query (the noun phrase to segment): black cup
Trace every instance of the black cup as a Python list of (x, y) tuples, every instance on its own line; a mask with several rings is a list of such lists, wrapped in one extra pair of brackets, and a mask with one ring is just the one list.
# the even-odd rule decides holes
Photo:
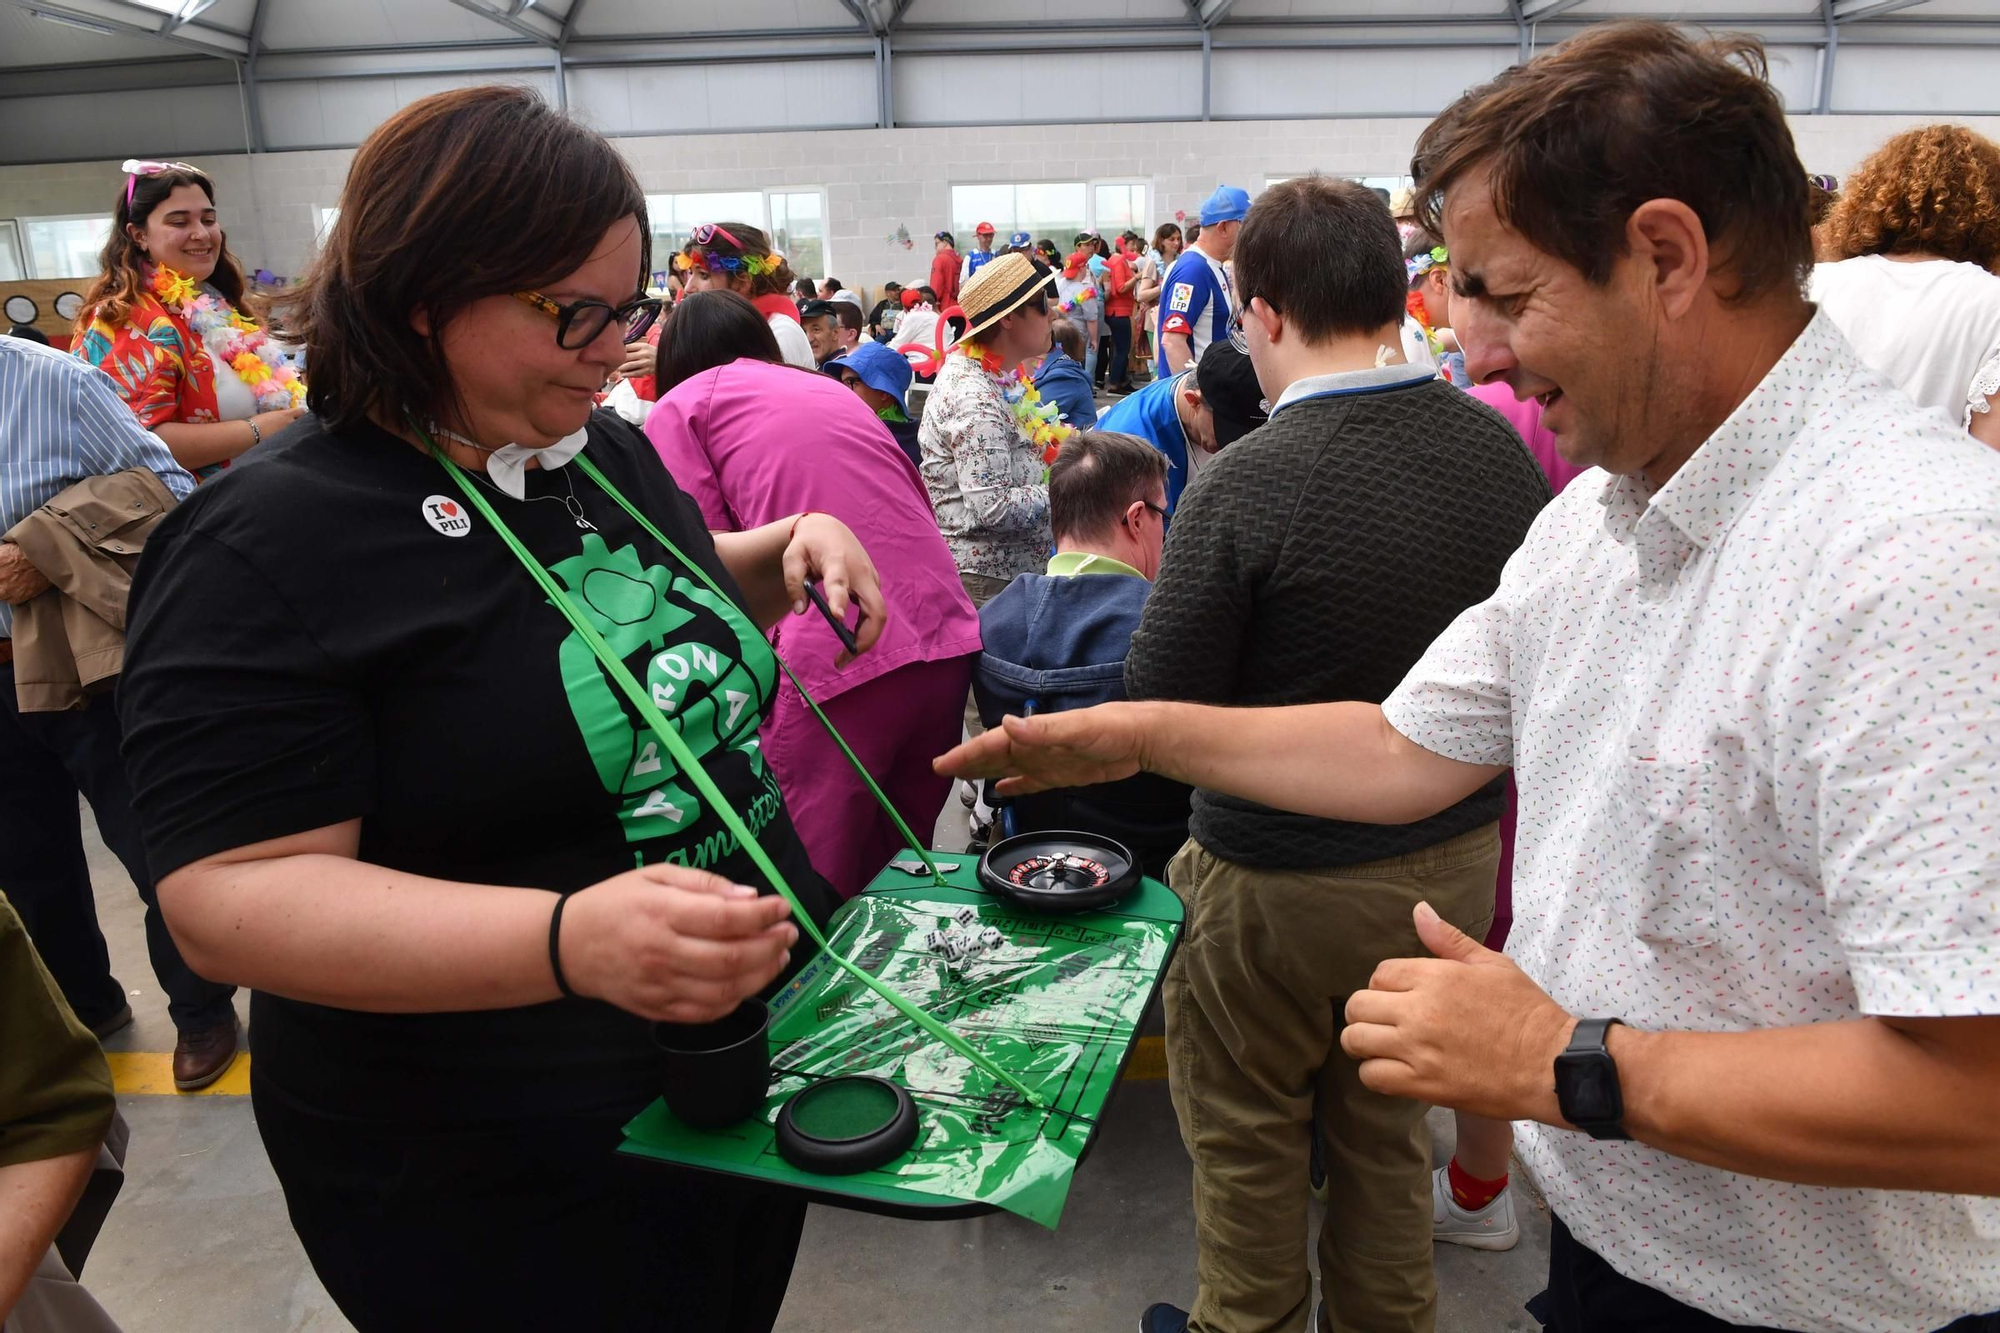
[(653, 1040), (662, 1053), (663, 1097), (669, 1110), (682, 1121), (698, 1129), (719, 1129), (747, 1119), (763, 1110), (768, 1094), (770, 1067), (767, 1034), (770, 1014), (764, 1001), (753, 996), (724, 1018), (708, 1024), (654, 1023)]

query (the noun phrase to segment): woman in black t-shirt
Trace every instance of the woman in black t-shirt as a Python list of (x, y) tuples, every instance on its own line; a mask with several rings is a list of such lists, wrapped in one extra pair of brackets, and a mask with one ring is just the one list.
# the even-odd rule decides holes
[[(801, 580), (818, 576), (834, 609), (859, 602), (865, 651), (885, 621), (875, 572), (849, 530), (812, 514), (713, 539), (643, 438), (592, 401), (622, 357), (624, 322), (650, 268), (644, 195), (612, 147), (517, 88), (452, 91), (409, 106), (358, 150), (332, 234), (293, 296), (291, 320), (313, 367), (311, 411), (263, 461), (202, 490), (156, 530), (135, 583), (120, 703), (135, 794), (166, 915), (193, 967), (252, 988), (253, 1094), (259, 1127), (313, 1267), (357, 1328), (769, 1329), (783, 1300), (803, 1205), (695, 1176), (642, 1171), (614, 1158), (619, 1128), (660, 1089), (647, 1020), (710, 1021), (781, 977), (798, 932), (737, 843), (521, 560), (543, 567), (643, 685), (809, 909), (824, 914), (832, 898), (806, 861), (757, 740), (777, 671), (762, 631), (804, 603)], [(577, 451), (709, 579), (690, 569), (588, 475)], [(467, 474), (462, 484), (424, 445), (428, 436)]]

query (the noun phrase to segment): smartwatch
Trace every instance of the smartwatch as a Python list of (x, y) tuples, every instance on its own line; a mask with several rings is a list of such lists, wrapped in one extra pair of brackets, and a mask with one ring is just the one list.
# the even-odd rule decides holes
[(1585, 1018), (1578, 1021), (1566, 1049), (1555, 1058), (1554, 1067), (1556, 1090), (1562, 1115), (1570, 1123), (1598, 1140), (1630, 1140), (1622, 1126), (1623, 1104), (1617, 1068), (1606, 1044), (1609, 1027), (1623, 1023), (1619, 1018)]

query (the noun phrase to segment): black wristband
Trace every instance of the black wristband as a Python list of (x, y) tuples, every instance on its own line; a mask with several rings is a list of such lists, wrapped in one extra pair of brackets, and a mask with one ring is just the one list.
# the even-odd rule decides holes
[(549, 961), (555, 982), (562, 996), (573, 999), (580, 998), (567, 981), (560, 959), (560, 931), (563, 914), (569, 895), (559, 894), (550, 919), (548, 942)]

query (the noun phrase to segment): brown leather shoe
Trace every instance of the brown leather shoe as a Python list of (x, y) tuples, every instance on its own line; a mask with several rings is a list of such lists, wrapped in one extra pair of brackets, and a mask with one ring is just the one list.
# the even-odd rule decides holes
[(238, 1047), (237, 1023), (233, 1016), (227, 1022), (208, 1028), (180, 1034), (173, 1056), (173, 1072), (175, 1087), (181, 1091), (196, 1091), (209, 1086), (221, 1078), (234, 1061)]

